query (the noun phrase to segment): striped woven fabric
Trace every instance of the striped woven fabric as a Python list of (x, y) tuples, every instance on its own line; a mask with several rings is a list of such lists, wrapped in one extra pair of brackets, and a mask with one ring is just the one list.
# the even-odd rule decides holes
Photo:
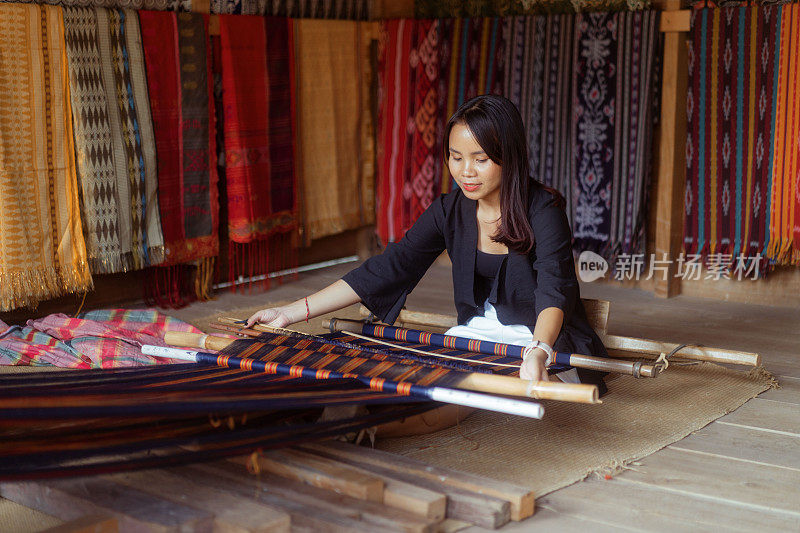
[[(112, 8), (142, 10), (140, 9), (150, 10), (191, 11), (192, 0), (13, 0), (16, 3), (33, 3), (42, 4), (44, 3), (64, 6)], [(0, 2), (6, 2), (11, 0), (0, 0)]]
[[(336, 436), (427, 411), (436, 405), (429, 402), (416, 404), (410, 397), (371, 391), (349, 380), (309, 381), (217, 367), (172, 364), (141, 368), (13, 374), (0, 377), (0, 480), (77, 476), (198, 462)], [(380, 410), (333, 420), (319, 420), (324, 406), (385, 405)], [(31, 405), (30, 397), (36, 397), (36, 406)]]
[(800, 9), (795, 5), (694, 10), (692, 14), (692, 29), (689, 41), (689, 92), (687, 100), (688, 127), (684, 246), (687, 253), (714, 255), (716, 262), (731, 264), (741, 256), (750, 258), (760, 254), (779, 264), (797, 262), (799, 248), (794, 244), (795, 218), (800, 162), (800, 100), (793, 89), (800, 80)]
[(213, 91), (211, 87), (208, 16), (197, 14), (144, 11), (139, 14), (142, 28), (142, 41), (146, 63), (148, 88), (153, 119), (158, 160), (158, 197), (165, 243), (165, 259), (162, 266), (186, 263), (197, 259), (217, 256), (219, 252), (218, 225), (219, 208), (217, 186), (215, 134), (213, 116)]
[(768, 235), (766, 254), (770, 259), (780, 264), (800, 264), (800, 99), (796, 89), (800, 81), (800, 4), (771, 7), (777, 12), (778, 26), (775, 60), (776, 82), (774, 104), (774, 136), (770, 196)]
[(61, 8), (48, 6), (0, 4), (0, 23), (3, 29), (0, 39), (0, 180), (0, 312), (23, 306), (35, 306), (39, 301), (72, 292), (89, 290), (92, 284), (80, 215), (72, 132), (69, 125), (72, 120), (64, 45), (64, 31)]
[(92, 270), (97, 273), (110, 273), (142, 268), (162, 262), (165, 257), (157, 197), (157, 171), (154, 135), (151, 118), (137, 12), (99, 8), (65, 8), (64, 16), (67, 55), (70, 69), (70, 91), (74, 113), (73, 127), (78, 166), (78, 176), (83, 195), (82, 215), (85, 221), (87, 244)]
[(225, 177), (228, 200), (228, 230), (230, 242), (229, 276), (232, 283), (241, 275), (254, 275), (291, 266), (297, 261), (293, 253), (298, 224), (297, 197), (294, 146), (294, 70), (292, 21), (284, 18), (220, 15), (222, 97), (224, 113), (223, 126), (225, 157)]

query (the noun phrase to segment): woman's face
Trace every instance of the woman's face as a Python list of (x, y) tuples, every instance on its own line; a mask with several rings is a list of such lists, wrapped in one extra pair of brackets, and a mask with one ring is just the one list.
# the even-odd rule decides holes
[(490, 159), (478, 143), (469, 129), (464, 123), (455, 124), (450, 133), (448, 166), (451, 174), (467, 198), (499, 206), (499, 198), (501, 179), (501, 166)]

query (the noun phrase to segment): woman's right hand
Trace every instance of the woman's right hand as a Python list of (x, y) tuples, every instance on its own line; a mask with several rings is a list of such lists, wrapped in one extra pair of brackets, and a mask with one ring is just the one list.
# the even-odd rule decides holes
[(246, 327), (251, 327), (257, 323), (265, 324), (269, 326), (281, 328), (285, 327), (297, 321), (292, 319), (290, 310), (288, 306), (281, 306), (283, 307), (269, 308), (258, 311), (248, 318), (247, 321)]

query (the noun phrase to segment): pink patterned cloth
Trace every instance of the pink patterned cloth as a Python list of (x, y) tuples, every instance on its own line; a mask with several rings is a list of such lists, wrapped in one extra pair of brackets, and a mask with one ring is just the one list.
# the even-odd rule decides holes
[(66, 368), (110, 368), (148, 365), (166, 363), (171, 360), (142, 355), (140, 348), (144, 344), (165, 346), (164, 335), (166, 331), (202, 333), (198, 328), (152, 309), (114, 309), (87, 312), (75, 319), (62, 314), (55, 314), (36, 320), (29, 320), (25, 326), (9, 326), (0, 320), (0, 365), (25, 365), (42, 366), (51, 365)]

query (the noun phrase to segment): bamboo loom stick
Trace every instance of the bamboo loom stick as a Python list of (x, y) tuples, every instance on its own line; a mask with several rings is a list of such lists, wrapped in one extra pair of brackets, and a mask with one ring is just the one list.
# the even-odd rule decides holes
[[(670, 353), (681, 345), (673, 343), (637, 338), (612, 335), (600, 335), (601, 340), (613, 357), (627, 357), (643, 355), (657, 357), (662, 353)], [(747, 352), (700, 346), (684, 346), (673, 354), (672, 357), (701, 361), (752, 366), (760, 366), (762, 357), (756, 353)], [(619, 351), (628, 352), (624, 355), (619, 353)]]
[[(560, 352), (554, 352), (554, 362), (558, 364), (594, 370), (624, 374), (636, 377), (657, 377), (662, 366), (637, 362), (617, 361), (606, 358)], [(374, 329), (374, 325), (369, 324), (359, 321), (345, 319), (333, 318), (323, 322), (332, 331), (340, 331), (357, 336), (366, 334), (388, 339), (397, 338), (390, 335), (380, 335), (372, 331), (362, 331), (365, 326)], [(426, 342), (412, 341), (442, 347), (448, 347), (442, 342), (437, 342), (435, 336)], [(478, 348), (474, 348), (480, 353), (492, 355), (496, 352)], [(524, 347), (513, 345), (506, 345), (515, 350), (521, 352)], [(391, 328), (403, 331), (410, 331), (400, 328)], [(356, 329), (359, 333), (355, 333), (351, 330)], [(407, 349), (401, 346), (396, 347)], [(394, 346), (391, 343), (385, 343)]]
[[(464, 377), (459, 383), (458, 388), (480, 392), (503, 395), (575, 402), (582, 403), (601, 403), (596, 385), (584, 384), (571, 384), (558, 381), (540, 381), (534, 382), (520, 379), (516, 377), (489, 374), (462, 372)], [(275, 328), (261, 324), (255, 324), (252, 329), (281, 334), (298, 334), (298, 332), (281, 328)], [(218, 318), (221, 323), (231, 325), (242, 322), (234, 318)], [(363, 351), (380, 352), (369, 347), (360, 346), (356, 347)], [(432, 357), (437, 355), (429, 352), (422, 352), (425, 356)], [(300, 335), (313, 338), (315, 337), (300, 333)], [(321, 338), (324, 342), (328, 340)]]
[[(309, 379), (354, 379), (373, 390), (423, 398), (439, 402), (460, 405), (538, 419), (542, 418), (545, 409), (539, 404), (534, 402), (512, 399), (441, 387), (428, 387), (401, 381), (397, 382), (383, 379), (325, 370), (319, 370), (308, 367), (219, 355), (210, 353), (149, 345), (142, 345), (142, 354), (241, 369), (272, 374), (277, 374)], [(172, 341), (179, 342), (175, 335), (181, 335), (173, 331)]]
[[(630, 337), (611, 335), (601, 332), (597, 332), (611, 356), (617, 358), (631, 358), (643, 356), (651, 356), (656, 358), (662, 353), (668, 354), (680, 346), (680, 344)], [(752, 366), (759, 366), (761, 362), (760, 354), (748, 352), (709, 347), (685, 346), (672, 355), (672, 357), (701, 361)], [(454, 317), (441, 314), (402, 310), (398, 317), (398, 321), (447, 328), (457, 325)], [(362, 306), (360, 314), (366, 317), (370, 315), (369, 311)]]

